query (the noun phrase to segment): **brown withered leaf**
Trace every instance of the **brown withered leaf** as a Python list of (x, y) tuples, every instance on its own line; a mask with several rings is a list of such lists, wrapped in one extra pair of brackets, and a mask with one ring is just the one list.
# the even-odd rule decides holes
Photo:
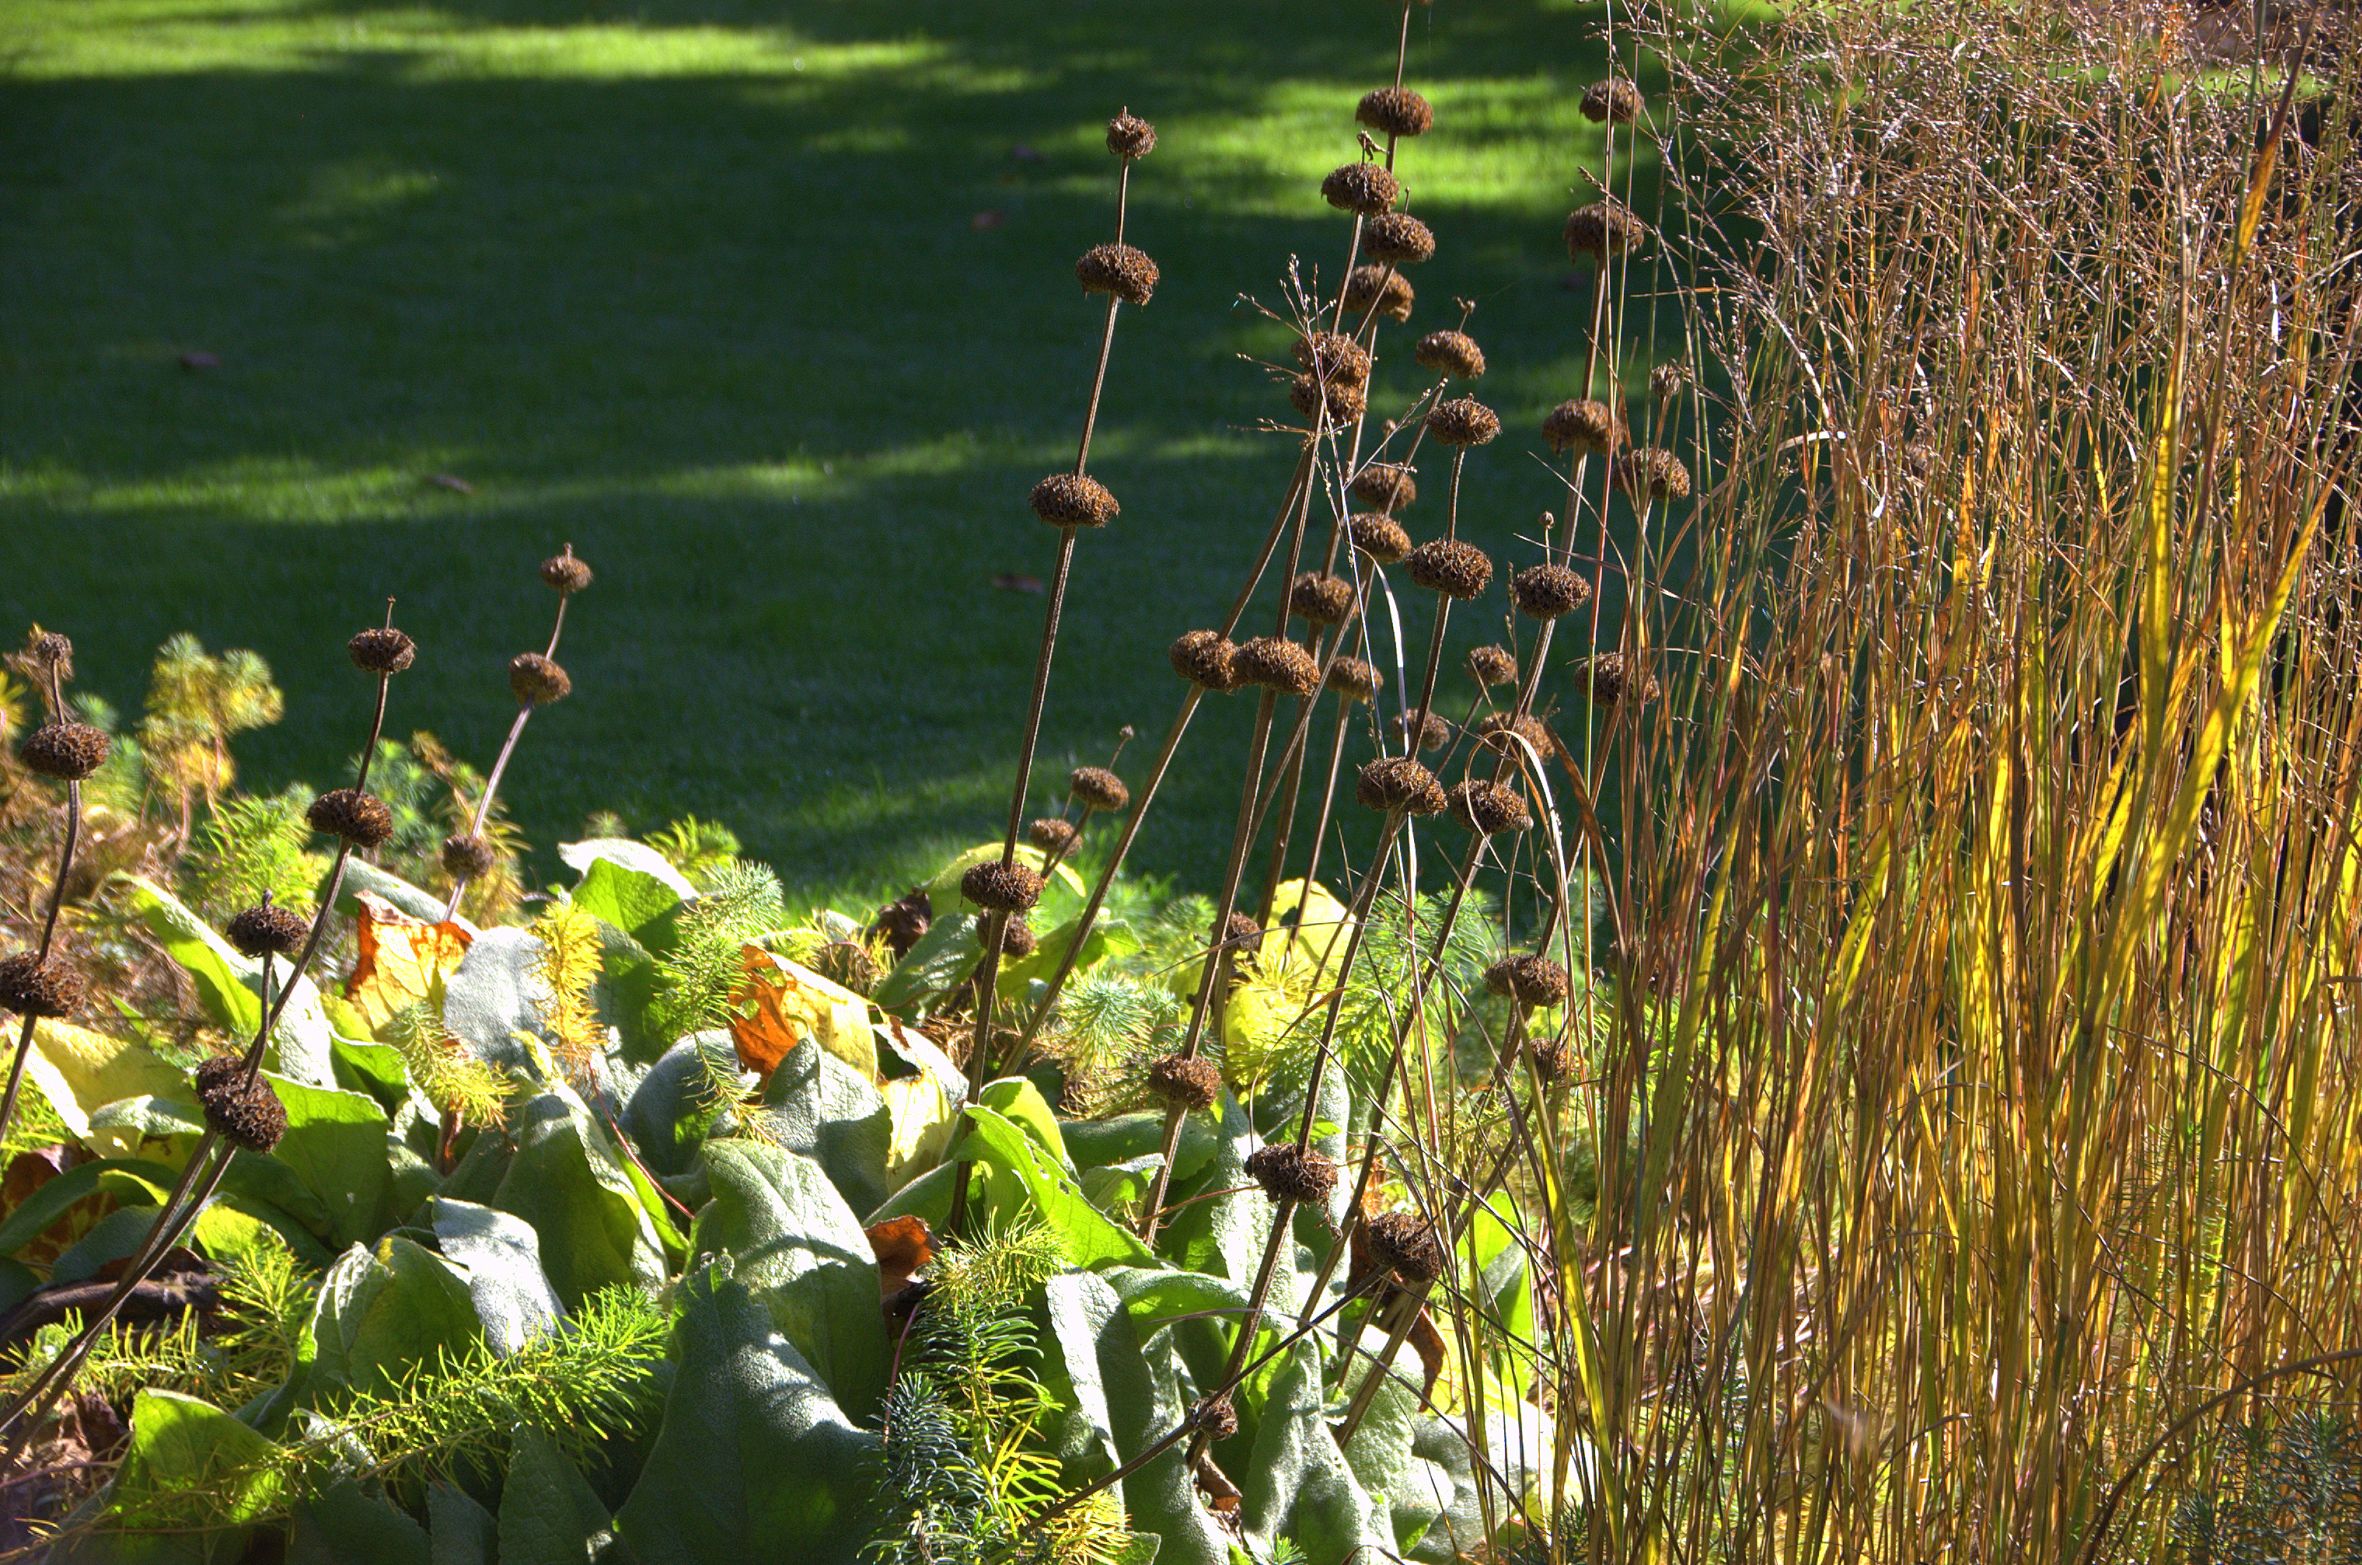
[(729, 1027), (740, 1063), (766, 1079), (804, 1036), (804, 1031), (787, 1015), (783, 1005), (784, 976), (762, 948), (748, 944), (741, 952), (742, 981), (734, 994)]
[(866, 1232), (878, 1264), (882, 1294), (891, 1295), (908, 1283), (913, 1274), (928, 1264), (934, 1257), (931, 1234), (925, 1221), (916, 1215), (904, 1215), (867, 1227)]

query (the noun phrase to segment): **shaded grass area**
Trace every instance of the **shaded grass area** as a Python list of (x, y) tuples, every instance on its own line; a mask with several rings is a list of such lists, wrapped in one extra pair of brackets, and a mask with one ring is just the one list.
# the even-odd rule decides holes
[[(175, 629), (264, 653), (288, 692), (288, 720), (242, 745), (250, 784), (326, 776), (353, 747), (364, 692), (340, 645), (392, 593), (424, 652), (396, 689), (392, 731), (425, 728), (483, 762), (508, 717), (501, 664), (544, 634), (550, 605), (531, 565), (569, 538), (601, 574), (567, 632), (577, 695), (533, 724), (510, 791), (516, 816), (546, 846), (604, 807), (644, 830), (686, 811), (726, 821), (795, 888), (857, 899), (929, 870), (945, 850), (998, 832), (1043, 600), (991, 585), (995, 573), (1047, 575), (1055, 537), (1025, 510), (1030, 481), (1070, 457), (1099, 316), (1072, 285), (1071, 260), (1110, 228), (1114, 172), (1099, 127), (1122, 104), (1156, 119), (1163, 143), (1135, 178), (1130, 236), (1159, 258), (1165, 283), (1121, 328), (1092, 467), (1124, 500), (1118, 525), (1084, 539), (1044, 735), (1044, 781), (1103, 754), (1126, 722), (1151, 746), (1178, 701), (1165, 641), (1223, 612), (1287, 471), (1286, 445), (1251, 428), (1286, 402), (1240, 354), (1284, 358), (1284, 338), (1237, 297), (1277, 299), (1288, 257), (1333, 274), (1348, 234), (1316, 184), (1354, 149), (1353, 100), (1392, 70), (1392, 8), (1056, 0), (372, 4), (359, 0), (14, 0), (0, 7), (0, 299), (0, 627), (37, 619), (76, 636), (87, 688), (134, 707), (154, 645)], [(1501, 554), (1555, 498), (1534, 426), (1579, 380), (1584, 293), (1570, 289), (1557, 225), (1599, 148), (1574, 99), (1600, 71), (1589, 12), (1554, 0), (1417, 10), (1409, 78), (1436, 101), (1438, 132), (1404, 153), (1405, 181), (1443, 250), (1419, 275), (1421, 329), (1454, 324), (1453, 296), (1472, 298), (1508, 434), (1470, 467), (1462, 530)], [(1143, 869), (1199, 886), (1218, 876), (1248, 713), (1236, 702), (1202, 720), (1138, 856)], [(1399, 405), (1417, 388), (1400, 335), (1376, 405)]]

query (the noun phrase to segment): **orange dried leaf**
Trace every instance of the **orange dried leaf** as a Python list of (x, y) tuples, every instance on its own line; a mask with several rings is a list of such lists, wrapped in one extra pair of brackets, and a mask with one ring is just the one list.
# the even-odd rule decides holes
[(882, 1296), (891, 1296), (907, 1284), (914, 1273), (931, 1261), (934, 1254), (930, 1232), (924, 1220), (916, 1215), (903, 1215), (871, 1226), (865, 1230), (878, 1263)]

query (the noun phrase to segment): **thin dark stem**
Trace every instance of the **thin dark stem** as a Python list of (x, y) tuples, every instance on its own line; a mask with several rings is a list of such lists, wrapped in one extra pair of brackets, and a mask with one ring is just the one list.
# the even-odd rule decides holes
[[(49, 893), (41, 934), (35, 953), (35, 963), (46, 963), (51, 956), (62, 909), (63, 894), (79, 839), (81, 819), (81, 789), (79, 780), (67, 781), (61, 848), (55, 874)], [(28, 1013), (22, 1017), (16, 1050), (10, 1068), (4, 1094), (0, 1094), (0, 1144), (4, 1144), (12, 1125), (36, 1029), (36, 1017)], [(51, 670), (54, 690), (57, 676), (54, 664)]]

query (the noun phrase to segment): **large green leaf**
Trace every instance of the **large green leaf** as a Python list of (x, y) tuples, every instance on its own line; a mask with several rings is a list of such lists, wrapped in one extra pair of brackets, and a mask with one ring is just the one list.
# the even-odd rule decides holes
[(1337, 1445), (1325, 1415), (1320, 1355), (1309, 1337), (1279, 1360), (1263, 1404), (1255, 1416), (1250, 1451), (1234, 1462), (1230, 1475), (1242, 1490), (1241, 1516), (1248, 1538), (1265, 1554), (1281, 1537), (1291, 1538), (1311, 1560), (1388, 1559), (1397, 1553), (1388, 1506), (1362, 1489)]
[(539, 1236), (543, 1266), (561, 1301), (572, 1309), (603, 1286), (622, 1285), (651, 1291), (666, 1277), (662, 1240), (606, 1129), (593, 1119), (569, 1089), (555, 1085), (520, 1110), (510, 1130), (516, 1147), (490, 1204), (525, 1219)]
[(876, 1087), (852, 1066), (823, 1049), (800, 1046), (789, 1051), (763, 1088), (763, 1122), (771, 1140), (815, 1160), (855, 1211), (868, 1211), (883, 1201), (890, 1190), (885, 1176), (893, 1132), (886, 1101)]
[(954, 1158), (973, 1160), (987, 1169), (986, 1190), (992, 1213), (1005, 1221), (1038, 1214), (1059, 1237), (1068, 1261), (1080, 1267), (1153, 1264), (1154, 1256), (1130, 1231), (1113, 1222), (1087, 1200), (1075, 1178), (1031, 1133), (991, 1108), (979, 1105), (968, 1111), (967, 1130), (954, 1149)]
[(677, 887), (644, 868), (634, 868), (610, 857), (593, 860), (569, 898), (574, 906), (627, 935), (649, 952), (667, 951), (676, 943), (679, 912), (688, 900)]
[(496, 1519), (464, 1491), (445, 1481), (437, 1481), (428, 1488), (427, 1501), (432, 1565), (496, 1565), (498, 1539)]
[(880, 1441), (848, 1418), (799, 1352), (774, 1329), (768, 1315), (741, 1284), (701, 1276), (685, 1284), (673, 1358), (678, 1371), (640, 1478), (618, 1517), (622, 1533), (647, 1565), (710, 1565), (789, 1559), (799, 1565), (855, 1565), (865, 1536), (868, 1501), (875, 1486)]
[[(252, 1040), (263, 1016), (259, 960), (245, 957), (167, 889), (137, 875), (116, 876), (124, 909), (138, 919), (169, 957), (187, 974), (209, 1019), (236, 1039)], [(309, 978), (298, 978), (289, 991), (265, 1061), (294, 1079), (321, 1085), (331, 1084), (330, 1029), (317, 992)], [(275, 986), (287, 983), (286, 963), (275, 964)]]
[(324, 1275), (312, 1317), (300, 1380), (305, 1398), (315, 1404), (346, 1393), (380, 1393), (389, 1389), (409, 1370), (465, 1348), (482, 1330), (466, 1284), (434, 1253), (400, 1235), (382, 1239), (374, 1251), (355, 1244)]
[(191, 1098), (185, 1075), (141, 1044), (62, 1022), (44, 1021), (36, 1025), (32, 1048), (25, 1061), (25, 1082), (51, 1105), (68, 1131), (102, 1155), (123, 1156), (136, 1152), (142, 1129), (116, 1119), (98, 1122), (106, 1106), (133, 1098)]
[(390, 1215), (389, 1122), (375, 1100), (363, 1094), (301, 1083), (285, 1076), (266, 1077), (285, 1107), (289, 1126), (270, 1158), (288, 1167), (325, 1212), (328, 1236), (337, 1245), (371, 1240), (384, 1230)]
[(551, 994), (539, 970), (546, 949), (539, 939), (522, 928), (487, 929), (470, 945), (459, 967), (447, 977), (443, 1021), (450, 1033), (478, 1057), (510, 1070), (539, 1075), (539, 1064), (526, 1038), (546, 1041), (542, 1016)]
[(858, 1220), (815, 1161), (775, 1146), (736, 1138), (708, 1142), (704, 1151), (713, 1197), (697, 1216), (691, 1239), (693, 1253), (731, 1256), (739, 1278), (767, 1308), (775, 1324), (819, 1374), (839, 1404), (858, 1418), (872, 1415), (884, 1388), (890, 1351), (880, 1307), (879, 1275), (873, 1252)]
[(17, 1205), (0, 1224), (0, 1255), (13, 1255), (36, 1239), (81, 1201), (101, 1194), (147, 1206), (159, 1205), (177, 1177), (174, 1170), (158, 1163), (131, 1159), (102, 1159), (76, 1165), (48, 1179)]
[[(245, 1524), (271, 1511), (281, 1498), (281, 1482), (269, 1463), (274, 1443), (231, 1415), (199, 1399), (171, 1391), (141, 1391), (133, 1405), (130, 1443), (106, 1498), (104, 1514), (113, 1531), (83, 1540), (69, 1555), (77, 1564), (142, 1565), (237, 1560), (245, 1548)], [(155, 1529), (150, 1536), (125, 1536), (134, 1529)]]
[(560, 845), (558, 851), (562, 862), (587, 877), (598, 864), (604, 862), (659, 882), (674, 893), (676, 900), (684, 901), (696, 898), (696, 890), (686, 877), (656, 849), (627, 838), (594, 838)]
[(631, 1093), (621, 1116), (621, 1125), (653, 1172), (668, 1177), (681, 1172), (693, 1162), (697, 1146), (730, 1107), (728, 1091), (717, 1091), (716, 1082), (733, 1082), (739, 1067), (728, 1032), (717, 1030), (694, 1034), (673, 1045), (645, 1072)]
[(611, 1514), (579, 1470), (549, 1436), (528, 1426), (517, 1433), (498, 1516), (499, 1557), (502, 1565), (609, 1565), (620, 1557)]
[(432, 1565), (427, 1534), (410, 1516), (381, 1499), (373, 1498), (349, 1480), (336, 1483), (298, 1507), (287, 1555), (288, 1565)]
[(545, 1273), (537, 1233), (519, 1216), (467, 1202), (438, 1196), (430, 1205), (431, 1221), (442, 1256), (464, 1283), (488, 1344), (504, 1355), (562, 1324), (563, 1309)]
[(927, 931), (875, 987), (870, 997), (881, 1010), (901, 1016), (919, 1008), (972, 977), (982, 956), (979, 924), (975, 914), (943, 912), (933, 919)]

